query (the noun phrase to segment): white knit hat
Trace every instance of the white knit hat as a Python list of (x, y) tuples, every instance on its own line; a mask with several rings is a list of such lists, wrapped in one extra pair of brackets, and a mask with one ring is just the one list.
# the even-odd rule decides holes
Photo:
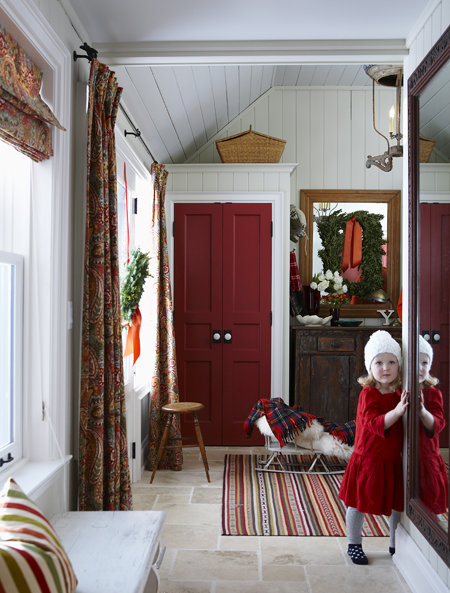
[(431, 345), (426, 341), (422, 335), (419, 335), (419, 352), (428, 355), (430, 364), (430, 369), (432, 364), (433, 358), (433, 350)]
[(378, 330), (371, 335), (364, 349), (364, 359), (366, 368), (368, 373), (370, 372), (371, 363), (376, 356), (383, 353), (391, 353), (396, 357), (400, 367), (402, 363), (401, 350), (400, 345), (394, 340), (389, 332), (382, 330)]

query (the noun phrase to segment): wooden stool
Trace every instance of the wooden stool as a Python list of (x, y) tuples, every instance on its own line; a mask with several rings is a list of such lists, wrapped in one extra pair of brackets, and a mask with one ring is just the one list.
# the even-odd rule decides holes
[[(172, 420), (179, 414), (191, 413), (194, 420), (194, 426), (197, 440), (200, 450), (208, 482), (210, 482), (209, 469), (206, 454), (199, 423), (196, 413), (204, 408), (204, 404), (193, 402), (176, 402), (178, 403), (169, 404), (162, 406), (161, 410), (167, 413), (168, 416), (160, 445), (150, 481), (152, 483), (158, 466), (163, 454), (164, 449), (174, 449), (179, 447), (175, 445), (166, 445)], [(187, 446), (198, 446), (196, 445), (184, 445)]]

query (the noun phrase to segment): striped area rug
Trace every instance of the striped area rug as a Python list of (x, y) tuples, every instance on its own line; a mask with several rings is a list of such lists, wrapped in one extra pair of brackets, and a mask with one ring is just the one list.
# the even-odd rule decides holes
[[(345, 521), (345, 506), (338, 497), (338, 493), (342, 475), (294, 474), (256, 471), (256, 455), (226, 455), (224, 469), (222, 516), (222, 535), (271, 536), (346, 536)], [(387, 536), (389, 532), (388, 520), (383, 516), (366, 515), (363, 528), (363, 536)], [(308, 456), (300, 456), (304, 461), (312, 458)]]

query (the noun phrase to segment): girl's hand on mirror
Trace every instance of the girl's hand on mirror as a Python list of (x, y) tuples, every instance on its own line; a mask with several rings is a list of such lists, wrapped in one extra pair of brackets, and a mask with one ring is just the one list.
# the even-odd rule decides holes
[(400, 400), (396, 407), (393, 409), (395, 410), (399, 418), (400, 417), (404, 415), (409, 404), (408, 397), (409, 399), (409, 393), (407, 390), (403, 390)]
[(400, 401), (398, 403), (395, 408), (391, 410), (385, 414), (384, 424), (384, 428), (387, 429), (391, 427), (392, 425), (404, 415), (408, 406), (408, 395), (409, 395), (408, 391), (404, 390), (401, 395)]
[(434, 416), (425, 408), (424, 401), (423, 391), (421, 391), (419, 395), (419, 406), (418, 413), (419, 417), (422, 422), (425, 429), (432, 435), (434, 432)]
[(423, 391), (421, 390), (419, 394), (419, 399), (418, 397), (419, 402), (419, 406), (418, 411), (420, 415), (425, 409), (424, 404), (424, 400)]

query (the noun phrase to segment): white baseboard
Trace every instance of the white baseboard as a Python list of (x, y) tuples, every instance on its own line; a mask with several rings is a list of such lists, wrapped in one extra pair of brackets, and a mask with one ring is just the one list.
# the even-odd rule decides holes
[(396, 552), (392, 559), (413, 593), (449, 593), (449, 589), (432, 567), (422, 552), (413, 539), (403, 527), (399, 525), (396, 531)]

